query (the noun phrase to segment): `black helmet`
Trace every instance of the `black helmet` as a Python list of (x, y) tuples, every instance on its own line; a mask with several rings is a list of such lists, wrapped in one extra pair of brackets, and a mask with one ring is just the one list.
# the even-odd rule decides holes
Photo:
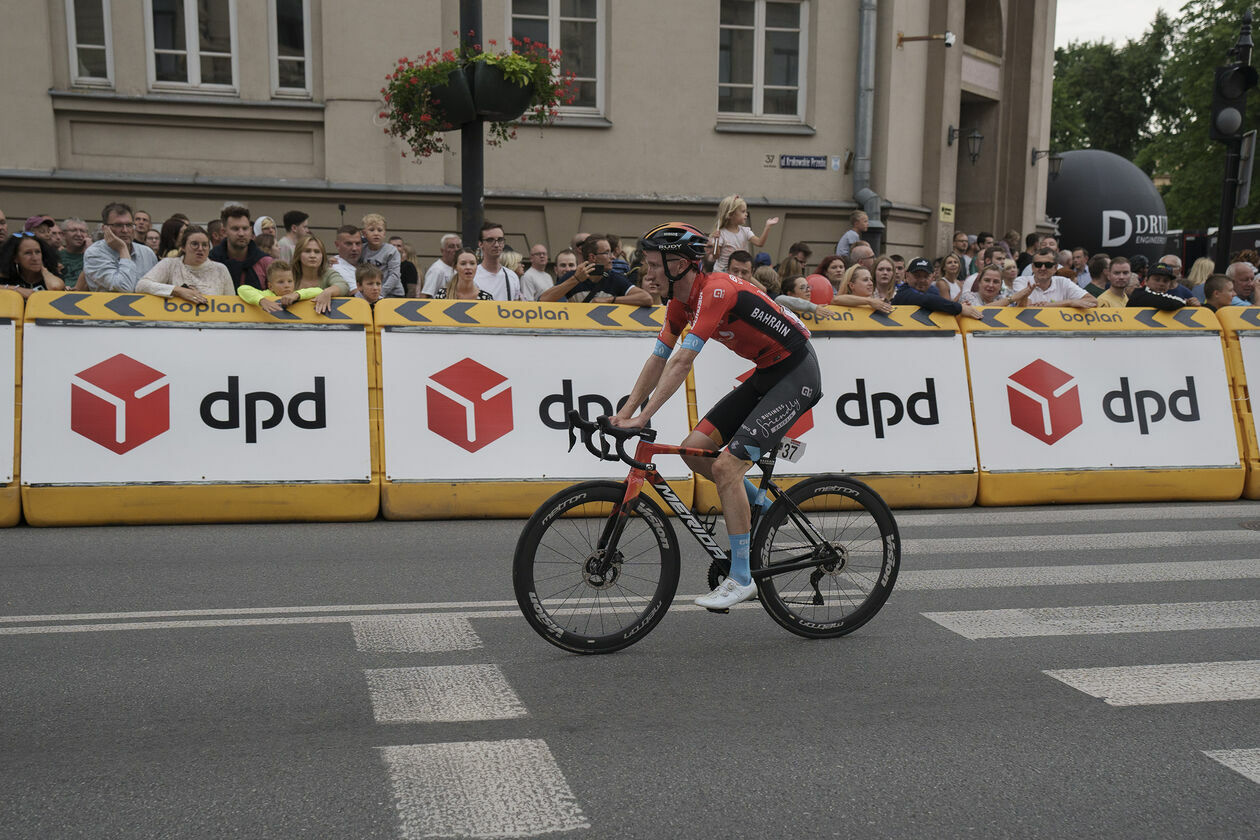
[(706, 257), (708, 237), (697, 228), (689, 224), (678, 222), (671, 222), (657, 226), (644, 235), (640, 242), (643, 251), (657, 251), (662, 253), (681, 256), (698, 262)]
[(697, 268), (700, 262), (707, 257), (708, 237), (696, 227), (682, 222), (670, 222), (658, 226), (646, 233), (640, 241), (640, 246), (644, 252), (655, 251), (664, 255), (681, 256), (693, 264), (677, 275), (671, 273), (667, 263), (663, 268), (671, 286), (693, 268)]

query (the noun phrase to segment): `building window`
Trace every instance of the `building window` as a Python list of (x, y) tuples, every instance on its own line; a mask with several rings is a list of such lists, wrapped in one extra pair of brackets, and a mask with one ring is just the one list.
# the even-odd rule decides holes
[(721, 0), (720, 16), (718, 109), (720, 116), (783, 122), (801, 122), (804, 117), (804, 84), (801, 69), (805, 62), (808, 4), (799, 0)]
[(72, 83), (76, 85), (113, 86), (112, 39), (110, 29), (110, 0), (66, 0), (67, 29)]
[(235, 0), (149, 0), (150, 15), (145, 19), (150, 48), (150, 82), (155, 87), (199, 88), (215, 91), (235, 91), (236, 84), (235, 29)]
[(279, 96), (309, 96), (311, 91), (310, 70), (310, 15), (309, 0), (270, 0), (270, 16), (274, 29), (272, 72), (273, 91)]
[(603, 72), (605, 51), (604, 28), (599, 24), (604, 18), (605, 0), (513, 0), (509, 5), (510, 29), (513, 38), (526, 38), (561, 50), (561, 71), (575, 73), (575, 102), (560, 109), (562, 114), (602, 115), (604, 107)]

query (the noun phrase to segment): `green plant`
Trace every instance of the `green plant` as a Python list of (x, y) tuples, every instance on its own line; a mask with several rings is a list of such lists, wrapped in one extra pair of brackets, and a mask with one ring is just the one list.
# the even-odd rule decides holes
[[(574, 73), (560, 70), (561, 52), (527, 38), (511, 39), (511, 51), (486, 52), (478, 45), (463, 45), (457, 50), (433, 49), (416, 59), (400, 58), (381, 89), (385, 107), (378, 116), (389, 121), (384, 132), (402, 140), (417, 158), (448, 150), (449, 146), (443, 132), (456, 127), (446, 123), (445, 104), (432, 93), (446, 86), (451, 73), (481, 62), (498, 68), (507, 80), (522, 87), (531, 87), (530, 106), (519, 121), (544, 127), (551, 124), (558, 114), (559, 107), (574, 102)], [(496, 146), (516, 137), (515, 121), (490, 122), (487, 143)], [(488, 45), (497, 47), (497, 41), (489, 40)]]

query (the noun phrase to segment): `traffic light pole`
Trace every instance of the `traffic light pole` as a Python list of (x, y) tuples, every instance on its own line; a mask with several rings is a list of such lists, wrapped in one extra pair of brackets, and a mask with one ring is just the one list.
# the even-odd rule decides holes
[(1223, 274), (1228, 267), (1240, 177), (1243, 120), (1247, 90), (1255, 85), (1256, 73), (1250, 66), (1253, 43), (1251, 36), (1252, 14), (1248, 9), (1243, 15), (1238, 42), (1230, 52), (1236, 63), (1226, 68), (1217, 68), (1212, 117), (1212, 137), (1226, 144), (1225, 173), (1222, 190), (1221, 214), (1217, 234), (1215, 271)]

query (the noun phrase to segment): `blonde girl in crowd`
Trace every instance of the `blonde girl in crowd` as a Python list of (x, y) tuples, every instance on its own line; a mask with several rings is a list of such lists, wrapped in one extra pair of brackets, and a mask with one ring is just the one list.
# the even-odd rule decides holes
[(940, 265), (940, 277), (936, 281), (938, 290), (945, 299), (956, 302), (962, 293), (962, 261), (956, 253), (952, 252), (942, 258)]
[(841, 306), (865, 306), (882, 313), (892, 312), (892, 303), (875, 296), (876, 284), (871, 271), (860, 264), (856, 264), (846, 271), (838, 294), (832, 299), (832, 305)]
[(710, 237), (710, 253), (716, 271), (727, 271), (730, 254), (741, 249), (753, 253), (752, 245), (759, 248), (764, 245), (770, 228), (779, 222), (779, 217), (772, 217), (767, 220), (760, 236), (755, 235), (747, 225), (749, 214), (745, 201), (737, 194), (722, 199), (719, 206), (714, 229)]
[(456, 257), (453, 276), (445, 288), (439, 289), (434, 298), (438, 299), (469, 300), (492, 300), (493, 296), (477, 286), (475, 279), (479, 260), (476, 250), (465, 248), (459, 251)]
[(874, 268), (874, 280), (875, 286), (872, 296), (880, 300), (890, 301), (896, 292), (896, 266), (892, 259), (885, 254), (876, 261)]
[(336, 297), (347, 297), (351, 295), (348, 285), (342, 275), (330, 266), (325, 246), (318, 237), (310, 234), (298, 237), (294, 247), (294, 255), (293, 272), (296, 290), (300, 291), (309, 288), (318, 288), (322, 290), (314, 300), (314, 308), (317, 313), (323, 314), (331, 308), (331, 298)]

